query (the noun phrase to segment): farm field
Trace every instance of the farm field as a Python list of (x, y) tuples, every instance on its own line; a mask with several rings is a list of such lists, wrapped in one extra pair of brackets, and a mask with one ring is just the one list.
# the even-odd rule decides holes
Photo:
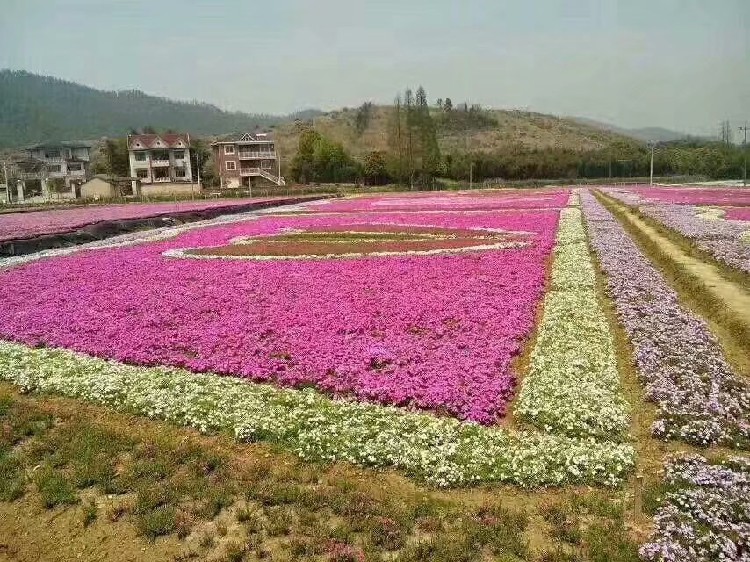
[(195, 212), (220, 209), (228, 213), (238, 209), (248, 208), (253, 204), (264, 204), (280, 198), (267, 198), (263, 199), (225, 199), (151, 203), (136, 203), (113, 205), (95, 205), (53, 210), (37, 210), (26, 212), (9, 212), (0, 214), (0, 242), (29, 238), (39, 236), (66, 233), (100, 222), (142, 219), (187, 212)]
[(741, 219), (750, 202), (742, 189), (606, 187), (393, 194), (310, 202), (120, 236), (90, 244), (0, 260), (0, 382), (0, 560), (287, 560), (584, 561), (750, 560), (750, 344), (749, 223)]

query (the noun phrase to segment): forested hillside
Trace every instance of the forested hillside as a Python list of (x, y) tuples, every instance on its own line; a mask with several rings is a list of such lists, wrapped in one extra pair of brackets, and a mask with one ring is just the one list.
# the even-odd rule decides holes
[(173, 129), (199, 135), (209, 135), (242, 130), (254, 130), (256, 126), (265, 127), (281, 122), (285, 117), (224, 111), (210, 104), (194, 102), (181, 102), (148, 95), (138, 90), (124, 91), (102, 91), (52, 77), (39, 76), (23, 71), (0, 70), (0, 147), (17, 147), (40, 141), (72, 139), (94, 139), (104, 136), (124, 136), (129, 130), (150, 127), (161, 130)]

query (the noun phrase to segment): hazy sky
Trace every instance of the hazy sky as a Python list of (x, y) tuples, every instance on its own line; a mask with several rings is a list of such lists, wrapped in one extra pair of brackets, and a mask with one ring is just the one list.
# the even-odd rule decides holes
[(328, 0), (122, 1), (100, 0), (0, 0), (0, 66), (52, 75), (104, 89), (141, 89), (148, 93), (183, 99), (196, 99), (243, 111), (279, 113), (312, 107), (327, 109), (357, 105), (364, 101), (391, 102), (397, 90), (423, 84), (431, 100), (446, 96), (501, 108), (521, 108), (563, 115), (585, 116), (629, 127), (660, 126), (698, 134), (717, 134), (721, 120), (729, 119), (737, 126), (750, 116), (750, 0), (427, 0)]

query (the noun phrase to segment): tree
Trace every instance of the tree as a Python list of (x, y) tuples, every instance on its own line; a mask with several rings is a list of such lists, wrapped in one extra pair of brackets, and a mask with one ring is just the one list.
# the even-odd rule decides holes
[(733, 143), (733, 132), (729, 121), (722, 121), (721, 127), (720, 140), (724, 143), (729, 145)]
[(386, 163), (386, 155), (381, 151), (371, 151), (364, 157), (363, 172), (366, 185), (382, 185), (388, 182), (388, 175)]
[(291, 174), (293, 179), (301, 183), (318, 182), (332, 182), (336, 183), (356, 180), (360, 172), (358, 166), (344, 149), (342, 144), (332, 142), (313, 129), (309, 128), (303, 131), (298, 142), (298, 151), (291, 163)]
[(445, 112), (449, 112), (453, 110), (453, 105), (451, 100), (448, 96), (445, 100), (444, 104), (443, 109)]
[(92, 164), (92, 168), (95, 173), (124, 177), (129, 176), (130, 172), (129, 157), (126, 138), (118, 138), (116, 139), (106, 139), (100, 149), (100, 153)]
[(157, 133), (154, 127), (150, 126), (146, 126), (142, 128), (143, 134), (157, 134)]
[(355, 117), (355, 130), (357, 135), (361, 135), (368, 127), (372, 117), (373, 104), (370, 102), (364, 102), (357, 110)]

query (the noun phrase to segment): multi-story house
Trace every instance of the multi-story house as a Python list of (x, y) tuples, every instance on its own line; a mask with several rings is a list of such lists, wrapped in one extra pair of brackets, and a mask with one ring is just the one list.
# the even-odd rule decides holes
[(60, 198), (74, 198), (78, 196), (80, 187), (91, 175), (90, 167), (92, 143), (78, 141), (63, 141), (38, 144), (26, 148), (24, 157), (13, 162), (14, 174), (18, 179), (17, 189), (19, 200), (26, 200)]
[(286, 184), (280, 173), (280, 159), (273, 140), (268, 133), (245, 133), (232, 136), (212, 143), (214, 154), (214, 159), (220, 178), (222, 188), (233, 189), (245, 187), (250, 188), (257, 182), (265, 180), (279, 186)]
[(189, 134), (166, 134), (150, 134), (128, 135), (127, 140), (129, 155), (130, 175), (140, 180), (141, 190), (144, 195), (189, 192), (195, 187), (191, 166), (191, 147)]

